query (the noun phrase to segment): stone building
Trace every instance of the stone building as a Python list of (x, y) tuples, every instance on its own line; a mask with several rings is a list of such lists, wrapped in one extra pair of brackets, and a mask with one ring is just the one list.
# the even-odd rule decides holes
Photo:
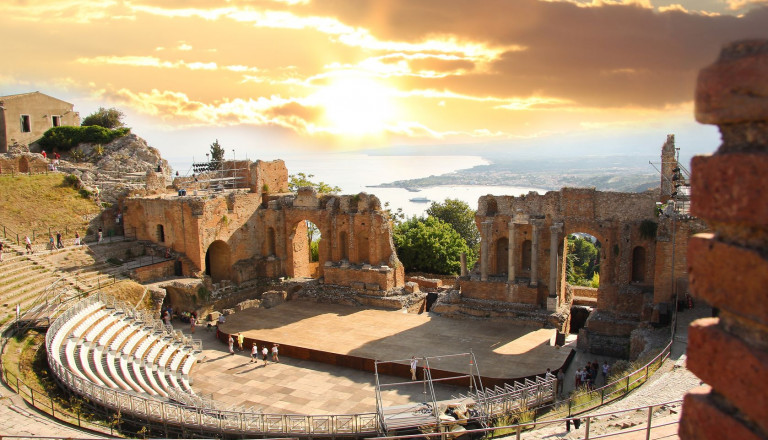
[[(437, 310), (447, 315), (498, 316), (556, 324), (561, 335), (570, 331), (579, 331), (579, 346), (594, 353), (629, 357), (630, 333), (644, 322), (669, 324), (677, 293), (683, 295), (687, 290), (686, 249), (688, 236), (705, 228), (701, 222), (687, 215), (684, 197), (684, 178), (675, 156), (674, 136), (670, 135), (662, 149), (661, 190), (642, 193), (601, 192), (591, 188), (566, 188), (541, 195), (535, 192), (520, 196), (484, 196), (479, 199), (476, 221), (482, 237), (479, 269), (459, 279), (460, 298), (450, 306), (442, 304)], [(597, 289), (569, 286), (566, 282), (567, 236), (582, 233), (594, 237), (600, 245), (599, 262), (600, 285)], [(567, 318), (572, 306), (580, 301), (588, 312), (579, 320)], [(557, 313), (566, 318), (554, 323), (549, 314)], [(658, 209), (662, 200), (670, 206), (666, 214)]]
[[(229, 180), (243, 182), (240, 189), (228, 189), (211, 185), (217, 179), (181, 179), (175, 183), (185, 188), (186, 195), (163, 193), (125, 199), (123, 212), (126, 229), (135, 230), (138, 240), (147, 240), (166, 246), (183, 255), (182, 270), (184, 274), (205, 273), (216, 283), (226, 280), (239, 283), (260, 277), (323, 278), (325, 283), (364, 289), (371, 292), (386, 292), (404, 285), (404, 272), (395, 252), (389, 220), (377, 197), (363, 193), (355, 195), (334, 195), (318, 194), (312, 187), (301, 188), (296, 194), (288, 192), (288, 173), (283, 161), (241, 161), (224, 164), (232, 170)], [(317, 262), (310, 258), (310, 238), (307, 231), (313, 225), (320, 234)]]
[(41, 138), (45, 131), (53, 127), (66, 125), (79, 126), (80, 122), (79, 114), (75, 112), (73, 104), (36, 91), (34, 92), (12, 95), (0, 96), (0, 153), (7, 153), (12, 145), (23, 145), (27, 146)]

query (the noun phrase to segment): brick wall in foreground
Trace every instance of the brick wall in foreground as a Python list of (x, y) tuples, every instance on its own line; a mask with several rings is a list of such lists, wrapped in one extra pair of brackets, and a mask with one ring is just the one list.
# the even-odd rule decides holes
[(713, 156), (697, 156), (692, 162), (692, 213), (708, 222), (714, 233), (697, 235), (689, 242), (688, 257), (691, 292), (720, 310), (719, 317), (696, 320), (689, 329), (688, 368), (708, 384), (686, 395), (679, 431), (682, 439), (768, 439), (768, 317), (768, 249), (768, 39), (736, 42), (726, 45), (717, 61), (700, 72), (696, 93), (696, 117), (699, 122), (718, 125), (724, 142)]

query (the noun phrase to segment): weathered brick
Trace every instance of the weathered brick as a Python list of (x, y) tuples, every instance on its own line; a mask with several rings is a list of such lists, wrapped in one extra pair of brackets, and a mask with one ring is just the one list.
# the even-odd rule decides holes
[(768, 304), (765, 300), (765, 289), (768, 284), (768, 261), (757, 252), (746, 248), (721, 242), (714, 239), (712, 234), (698, 234), (691, 238), (689, 242), (687, 259), (689, 267), (690, 287), (693, 294), (715, 307), (721, 308), (768, 325)]
[(692, 389), (684, 398), (684, 405), (679, 426), (679, 435), (681, 439), (726, 439), (757, 440), (761, 438), (739, 421), (716, 406), (709, 397), (711, 389), (708, 385)]
[(768, 354), (749, 347), (741, 340), (725, 332), (718, 324), (719, 318), (705, 318), (693, 322), (689, 329), (689, 343), (687, 353), (687, 368), (716, 390), (764, 430), (768, 431), (768, 394), (759, 391), (764, 389), (763, 385), (768, 374)]
[(764, 154), (734, 153), (714, 156), (697, 156), (692, 159), (691, 196), (691, 209), (693, 215), (709, 220), (756, 225), (768, 225), (768, 189), (765, 184), (765, 171), (768, 167), (768, 155)]
[(724, 48), (719, 59), (713, 64), (703, 69), (699, 73), (695, 95), (695, 115), (699, 122), (709, 124), (728, 124), (759, 120), (768, 120), (768, 59), (765, 55), (768, 50), (768, 43), (765, 39), (732, 43)]

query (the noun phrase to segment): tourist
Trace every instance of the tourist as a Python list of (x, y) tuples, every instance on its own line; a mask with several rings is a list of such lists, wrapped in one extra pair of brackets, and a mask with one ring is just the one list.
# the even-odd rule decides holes
[(610, 367), (607, 362), (608, 361), (604, 361), (604, 363), (602, 367), (602, 374), (604, 382), (604, 384), (607, 384), (607, 377), (609, 376), (610, 372)]
[(580, 367), (576, 372), (575, 375), (574, 389), (578, 389), (580, 387), (582, 380), (582, 371)]
[(278, 344), (274, 343), (272, 349), (272, 358), (273, 362), (278, 363), (279, 363), (278, 350)]
[(564, 386), (564, 380), (565, 376), (564, 375), (562, 367), (561, 369), (558, 369), (557, 374), (557, 394), (562, 397)]
[(228, 341), (229, 351), (230, 355), (234, 355), (235, 354), (234, 349), (234, 340), (232, 336), (230, 335), (229, 334)]
[(3, 244), (0, 240), (0, 261), (2, 261)]
[(194, 315), (195, 314), (190, 314), (190, 332), (193, 333), (195, 332), (196, 319)]
[(57, 170), (58, 168), (60, 158), (60, 154), (57, 152), (55, 152), (54, 155), (54, 170)]
[(244, 351), (243, 350), (244, 337), (241, 332), (238, 332), (237, 335), (237, 339), (238, 347), (240, 351)]
[(169, 310), (166, 310), (163, 315), (163, 319), (165, 323), (166, 326), (170, 326), (170, 315), (168, 311)]
[(265, 367), (268, 363), (268, 355), (269, 351), (266, 345), (264, 345), (264, 346), (262, 349), (262, 356), (264, 363)]
[(98, 230), (98, 234), (97, 243), (101, 243), (103, 239), (103, 231), (102, 227), (99, 227)]
[(217, 326), (225, 323), (226, 321), (225, 315), (221, 314), (220, 314), (217, 321)]
[(62, 241), (62, 236), (59, 230), (56, 235), (56, 247), (59, 249), (64, 248), (64, 245)]
[(257, 364), (258, 358), (258, 347), (256, 343), (253, 343), (251, 353), (251, 359), (250, 361), (251, 363), (256, 362)]
[(75, 234), (75, 238), (74, 243), (75, 246), (79, 246), (81, 245), (79, 233), (76, 230)]
[(55, 248), (54, 238), (52, 234), (49, 234), (49, 248), (52, 252)]
[(25, 246), (27, 254), (33, 253), (31, 240), (30, 239), (28, 236), (25, 236)]
[(410, 363), (410, 367), (411, 377), (413, 381), (417, 380), (417, 376), (416, 373), (417, 369), (418, 361), (415, 357), (416, 356), (412, 356)]
[(42, 149), (41, 154), (44, 159), (47, 159), (47, 154), (45, 150), (43, 150)]

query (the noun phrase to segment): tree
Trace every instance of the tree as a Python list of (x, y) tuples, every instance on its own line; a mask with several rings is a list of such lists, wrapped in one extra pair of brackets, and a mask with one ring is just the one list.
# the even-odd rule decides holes
[(452, 226), (466, 242), (468, 246), (476, 255), (479, 249), (480, 235), (475, 222), (475, 217), (476, 211), (472, 210), (467, 203), (457, 199), (453, 199), (447, 198), (443, 203), (433, 202), (426, 211), (426, 215), (435, 217)]
[[(569, 284), (583, 286), (589, 286), (595, 282), (599, 284), (599, 242), (596, 246), (591, 241), (584, 238), (569, 234), (568, 239), (568, 246), (566, 262), (566, 268), (567, 280)], [(598, 275), (597, 279), (594, 275)]]
[(463, 251), (470, 255), (470, 250), (461, 236), (448, 224), (434, 217), (421, 218), (413, 217), (395, 227), (393, 239), (397, 250), (398, 257), (408, 271), (422, 271), (441, 274), (458, 274), (461, 268), (460, 256)]
[(341, 192), (341, 188), (337, 186), (332, 186), (324, 182), (313, 182), (311, 179), (315, 176), (312, 174), (300, 173), (289, 175), (289, 192), (297, 192), (300, 187), (312, 187), (316, 189), (318, 193), (329, 194), (333, 194)]
[(123, 119), (125, 116), (123, 112), (115, 108), (106, 109), (101, 106), (97, 111), (85, 117), (81, 122), (81, 126), (99, 126), (110, 129), (124, 127)]
[(216, 164), (215, 168), (218, 169), (220, 168), (224, 158), (225, 151), (223, 147), (222, 147), (219, 142), (216, 138), (215, 142), (210, 145), (210, 149), (211, 161), (212, 163)]

